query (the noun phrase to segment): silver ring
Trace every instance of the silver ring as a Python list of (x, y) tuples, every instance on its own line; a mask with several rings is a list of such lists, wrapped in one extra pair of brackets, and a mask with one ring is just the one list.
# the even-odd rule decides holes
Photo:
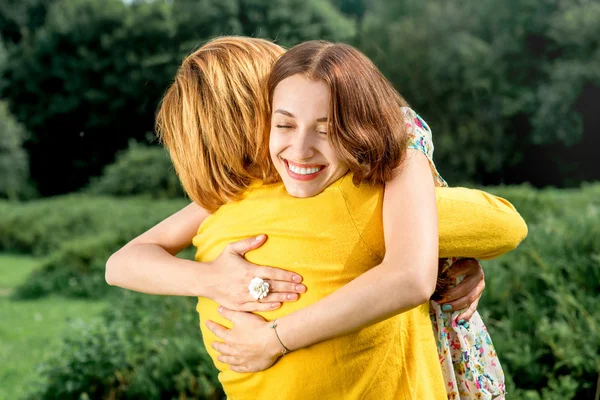
[(266, 297), (269, 292), (269, 284), (259, 277), (254, 277), (251, 281), (248, 287), (249, 291), (253, 298), (257, 301)]

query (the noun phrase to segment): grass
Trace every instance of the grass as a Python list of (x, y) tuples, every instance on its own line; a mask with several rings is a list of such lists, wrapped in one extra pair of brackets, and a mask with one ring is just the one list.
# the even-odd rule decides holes
[(12, 255), (2, 255), (0, 257), (0, 296), (4, 295), (5, 296), (9, 294), (11, 289), (23, 282), (26, 278), (38, 265), (38, 260), (34, 258), (24, 256)]
[(47, 297), (32, 301), (12, 301), (8, 296), (13, 288), (25, 280), (38, 264), (37, 258), (0, 254), (0, 339), (0, 360), (4, 360), (0, 369), (0, 399), (18, 399), (26, 393), (28, 385), (36, 380), (36, 366), (51, 353), (59, 342), (64, 331), (68, 328), (70, 320), (77, 319), (89, 320), (98, 315), (107, 303), (103, 301), (92, 301), (68, 299), (59, 297)]

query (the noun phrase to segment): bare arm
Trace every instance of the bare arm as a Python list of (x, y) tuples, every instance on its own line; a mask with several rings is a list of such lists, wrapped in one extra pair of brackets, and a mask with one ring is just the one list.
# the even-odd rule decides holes
[(174, 257), (177, 253), (189, 246), (198, 228), (209, 213), (195, 203), (190, 204), (132, 240), (111, 256), (106, 263), (106, 272), (105, 277), (108, 284), (132, 290), (151, 294), (191, 296), (203, 296), (208, 295), (206, 288), (202, 283), (207, 268), (199, 268), (205, 266), (192, 261)]
[[(386, 254), (382, 263), (366, 272), (342, 288), (313, 304), (279, 319), (277, 331), (283, 342), (291, 351), (348, 333), (383, 320), (428, 301), (435, 288), (438, 262), (438, 247), (436, 202), (433, 180), (426, 157), (420, 152), (409, 150), (403, 167), (391, 181), (386, 184), (383, 211)], [(280, 353), (281, 347), (271, 328), (261, 317), (252, 314), (235, 312), (221, 308), (221, 315), (233, 321), (234, 327), (230, 330), (211, 321), (206, 324), (218, 337), (226, 339), (226, 343), (214, 342), (213, 347), (221, 353), (220, 360), (231, 365), (232, 370), (242, 372), (262, 370), (270, 366)]]
[[(300, 283), (302, 279), (300, 275), (279, 269), (251, 264), (243, 258), (247, 251), (260, 247), (265, 241), (266, 237), (245, 239), (228, 245), (218, 258), (211, 262), (204, 263), (177, 258), (175, 255), (190, 245), (199, 225), (208, 217), (209, 213), (196, 204), (192, 203), (159, 223), (128, 243), (110, 257), (106, 264), (106, 282), (111, 285), (149, 294), (207, 297), (240, 311), (263, 311), (276, 309), (284, 302), (297, 300), (299, 294), (307, 289)], [(251, 297), (248, 291), (248, 283), (255, 276), (267, 279), (271, 286), (271, 293), (259, 303)]]

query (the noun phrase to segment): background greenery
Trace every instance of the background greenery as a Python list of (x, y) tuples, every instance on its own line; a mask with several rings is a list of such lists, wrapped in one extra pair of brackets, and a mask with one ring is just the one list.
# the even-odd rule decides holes
[[(111, 252), (187, 203), (167, 155), (154, 139), (153, 126), (155, 109), (183, 56), (208, 39), (221, 34), (252, 35), (272, 39), (285, 47), (313, 38), (348, 42), (366, 53), (433, 129), (438, 168), (450, 182), (482, 187), (513, 202), (529, 224), (529, 236), (516, 251), (485, 264), (487, 289), (480, 307), (507, 374), (510, 399), (600, 399), (600, 185), (600, 173), (596, 153), (600, 143), (598, 109), (600, 98), (600, 2), (593, 0), (197, 0), (144, 1), (96, 0), (0, 0), (0, 319), (0, 359), (6, 360), (0, 373), (0, 398), (53, 399), (215, 399), (223, 397), (215, 372), (202, 346), (193, 299), (133, 294), (104, 284), (104, 265)], [(180, 256), (191, 257), (191, 249)]]

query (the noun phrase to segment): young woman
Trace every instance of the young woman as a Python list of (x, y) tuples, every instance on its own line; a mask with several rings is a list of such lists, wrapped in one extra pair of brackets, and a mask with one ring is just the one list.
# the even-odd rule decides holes
[[(204, 231), (194, 240), (199, 245), (199, 259), (208, 260), (216, 258), (216, 262), (195, 265), (196, 270), (203, 270), (203, 272), (197, 272), (196, 277), (203, 274), (205, 287), (204, 293), (210, 296), (212, 290), (212, 298), (217, 299), (219, 296), (213, 294), (219, 290), (215, 290), (210, 283), (216, 280), (210, 280), (223, 271), (217, 271), (213, 266), (221, 264), (225, 270), (227, 262), (222, 262), (229, 252), (231, 252), (231, 247), (217, 258), (217, 254), (229, 242), (249, 234), (249, 230), (253, 231), (252, 235), (262, 233), (263, 229), (269, 232), (269, 243), (248, 255), (256, 256), (258, 261), (261, 253), (266, 257), (262, 260), (264, 264), (279, 265), (293, 270), (297, 268), (311, 276), (305, 276), (305, 283), (309, 286), (308, 292), (302, 296), (300, 303), (293, 303), (298, 308), (320, 299), (367, 270), (370, 267), (378, 266), (367, 272), (361, 278), (368, 276), (367, 279), (371, 279), (367, 288), (353, 283), (358, 281), (360, 278), (349, 283), (347, 287), (354, 287), (358, 293), (352, 293), (352, 289), (344, 291), (348, 296), (341, 295), (336, 296), (339, 302), (340, 296), (344, 297), (343, 303), (348, 303), (340, 309), (334, 310), (338, 315), (333, 319), (330, 318), (328, 323), (318, 324), (318, 327), (312, 326), (313, 332), (306, 336), (307, 340), (319, 342), (320, 341), (338, 335), (384, 318), (405, 308), (410, 308), (425, 301), (431, 292), (431, 280), (433, 275), (433, 283), (435, 284), (435, 268), (432, 270), (430, 261), (422, 265), (418, 261), (414, 263), (417, 269), (404, 269), (403, 263), (393, 259), (402, 259), (402, 254), (398, 254), (400, 249), (404, 248), (401, 253), (410, 253), (415, 255), (414, 248), (404, 246), (422, 235), (424, 239), (421, 241), (422, 248), (419, 250), (419, 255), (414, 258), (431, 258), (431, 255), (429, 257), (422, 257), (422, 254), (432, 246), (431, 237), (434, 237), (433, 241), (435, 241), (435, 232), (431, 235), (427, 232), (427, 235), (424, 234), (426, 229), (421, 229), (418, 225), (435, 225), (431, 217), (424, 217), (424, 212), (418, 224), (413, 223), (407, 226), (415, 226), (410, 234), (403, 237), (407, 240), (399, 240), (400, 245), (388, 246), (388, 250), (383, 257), (382, 238), (373, 241), (370, 247), (367, 242), (378, 235), (381, 236), (382, 188), (371, 187), (369, 185), (361, 185), (363, 191), (366, 190), (367, 200), (359, 195), (343, 200), (347, 211), (345, 214), (343, 207), (332, 207), (329, 205), (329, 210), (335, 215), (341, 218), (334, 218), (332, 226), (352, 228), (348, 233), (352, 233), (360, 227), (354, 224), (353, 227), (348, 224), (351, 207), (357, 207), (353, 211), (361, 210), (359, 216), (352, 224), (359, 223), (365, 210), (370, 214), (375, 222), (367, 221), (363, 227), (366, 239), (353, 242), (356, 238), (341, 242), (341, 247), (333, 250), (321, 249), (322, 251), (314, 251), (314, 246), (307, 245), (306, 240), (316, 240), (322, 245), (324, 242), (328, 246), (340, 242), (340, 235), (345, 232), (342, 230), (335, 231), (330, 241), (317, 240), (326, 236), (327, 229), (331, 229), (331, 225), (318, 230), (314, 230), (321, 222), (319, 218), (303, 218), (308, 217), (310, 213), (319, 217), (314, 208), (328, 204), (328, 200), (323, 202), (322, 195), (303, 200), (290, 198), (285, 192), (285, 187), (280, 184), (262, 186), (257, 184), (248, 191), (243, 192), (253, 176), (266, 178), (268, 180), (274, 178), (266, 172), (270, 167), (261, 167), (259, 161), (261, 158), (260, 155), (263, 154), (260, 145), (252, 148), (253, 144), (261, 143), (262, 137), (255, 137), (253, 142), (252, 136), (261, 131), (261, 119), (256, 117), (256, 113), (253, 114), (252, 110), (264, 111), (265, 104), (269, 104), (262, 100), (259, 92), (252, 92), (253, 85), (251, 83), (257, 80), (247, 74), (260, 75), (260, 67), (257, 72), (256, 64), (264, 61), (264, 53), (262, 57), (253, 57), (252, 50), (247, 49), (257, 46), (256, 39), (249, 41), (251, 45), (243, 51), (238, 46), (237, 50), (240, 50), (244, 61), (237, 64), (220, 65), (220, 67), (229, 67), (222, 70), (231, 75), (230, 78), (219, 80), (222, 77), (214, 70), (212, 75), (206, 72), (210, 69), (210, 61), (211, 56), (228, 60), (228, 57), (236, 58), (232, 54), (237, 47), (233, 44), (223, 46), (225, 43), (216, 41), (205, 46), (205, 53), (200, 55), (196, 54), (198, 62), (191, 62), (190, 75), (196, 74), (195, 78), (192, 75), (189, 83), (169, 90), (159, 116), (159, 121), (162, 121), (163, 132), (165, 131), (164, 127), (176, 127), (173, 130), (180, 137), (164, 139), (171, 151), (177, 168), (188, 192), (193, 195), (194, 191), (189, 189), (194, 187), (194, 182), (201, 182), (199, 179), (193, 178), (193, 172), (198, 171), (198, 177), (210, 171), (210, 175), (217, 177), (211, 182), (198, 187), (202, 192), (203, 188), (216, 188), (215, 192), (223, 196), (208, 196), (209, 199), (216, 199), (213, 203), (218, 206), (228, 198), (244, 197), (242, 201), (229, 203), (216, 213), (206, 222), (211, 222), (202, 226)], [(172, 239), (170, 243), (161, 243), (168, 235), (159, 234), (158, 231), (169, 231), (166, 227), (173, 227), (174, 230), (178, 222), (187, 223), (183, 213), (180, 219), (177, 215), (160, 227), (164, 229), (156, 229), (151, 233), (145, 234), (145, 237), (138, 238), (134, 242), (111, 258), (113, 267), (110, 268), (114, 273), (110, 274), (113, 277), (113, 283), (131, 282), (136, 273), (133, 273), (132, 276), (118, 272), (119, 269), (127, 269), (123, 267), (127, 264), (132, 264), (131, 256), (145, 257), (146, 261), (155, 256), (155, 259), (161, 258), (167, 263), (167, 254), (173, 253), (185, 244), (185, 241), (178, 242)], [(411, 207), (424, 206), (428, 200), (424, 196), (420, 205), (419, 200), (415, 201), (408, 198), (412, 196), (394, 196), (394, 192), (406, 185), (406, 179), (413, 179), (414, 176), (420, 176), (420, 182), (427, 181), (423, 173), (413, 169), (420, 167), (418, 165), (414, 167), (409, 163), (416, 160), (417, 163), (425, 164), (428, 173), (427, 159), (418, 161), (418, 156), (411, 156), (410, 160), (404, 166), (402, 173), (397, 174), (396, 178), (402, 177), (398, 184), (392, 179), (386, 186), (386, 199), (385, 202), (393, 204), (394, 208), (400, 207), (407, 200)], [(376, 389), (376, 393), (387, 393), (394, 397), (400, 390), (405, 391), (408, 382), (419, 382), (414, 380), (418, 364), (423, 363), (422, 359), (427, 359), (431, 361), (431, 351), (428, 357), (425, 355), (427, 352), (408, 352), (414, 356), (423, 355), (415, 360), (413, 373), (407, 370), (399, 374), (398, 382), (393, 383), (394, 387), (388, 387), (387, 391), (379, 386), (388, 384), (378, 380), (374, 386), (372, 380), (370, 384), (354, 385), (355, 393), (368, 393)], [(229, 379), (227, 375), (232, 373), (224, 369), (221, 378), (228, 393), (232, 398), (236, 398), (236, 392), (241, 396), (249, 388), (244, 382), (255, 382), (251, 387), (252, 390), (259, 388), (266, 393), (273, 389), (273, 381), (265, 380), (258, 373), (249, 378), (235, 374)], [(513, 235), (512, 239), (503, 241), (505, 245), (508, 242), (512, 243), (506, 247), (515, 247), (524, 234), (524, 225), (515, 210), (491, 196), (489, 198), (493, 202), (482, 208), (485, 210), (481, 215), (494, 218), (493, 215), (504, 206), (505, 210), (502, 212), (505, 219), (509, 215), (508, 219), (512, 221), (508, 222), (509, 226), (511, 223), (518, 233)], [(322, 270), (304, 270), (307, 264), (316, 266), (323, 265), (323, 259), (318, 257), (331, 257), (332, 265), (349, 265), (350, 259), (346, 257), (345, 262), (343, 254), (347, 254), (349, 245), (356, 244), (357, 247), (350, 248), (356, 250), (355, 259), (351, 260), (353, 267), (346, 270), (346, 276), (338, 276), (338, 278), (329, 282), (329, 285), (322, 285)], [(328, 172), (335, 171), (336, 174), (325, 174), (322, 172), (333, 165), (341, 166), (335, 163), (335, 152), (328, 153), (332, 158), (326, 158), (334, 163), (327, 162), (326, 168), (319, 169), (319, 171), (314, 171), (328, 178), (324, 181), (329, 184), (330, 182), (339, 183), (340, 187), (330, 187), (323, 192), (323, 195), (331, 191), (329, 189), (339, 189), (332, 192), (341, 193), (346, 189), (347, 193), (358, 190), (352, 183), (349, 187), (348, 184), (350, 180), (340, 177), (337, 181), (335, 178), (337, 173), (345, 173), (344, 168), (331, 168)], [(424, 305), (401, 315), (408, 322), (403, 325), (402, 335), (409, 333), (405, 331), (425, 329), (422, 323), (422, 317)], [(304, 381), (302, 387), (305, 390), (317, 390), (312, 394), (327, 397), (327, 393), (336, 393), (343, 397), (351, 389), (321, 384), (311, 386)], [(358, 294), (364, 298), (368, 298), (363, 296), (365, 289), (377, 288), (379, 295), (387, 293), (392, 297), (386, 298), (383, 306), (379, 302), (364, 301), (361, 305), (352, 300)], [(398, 238), (402, 238), (401, 227), (405, 225), (400, 220), (403, 217), (395, 215), (393, 210), (390, 211), (390, 206), (387, 207), (387, 212), (393, 216), (390, 220), (398, 222), (398, 224), (394, 223), (388, 228), (388, 219), (386, 219), (386, 236), (395, 237), (394, 244)], [(276, 218), (274, 220), (269, 220), (268, 213), (273, 211), (273, 208), (282, 213), (283, 211), (292, 212), (293, 224), (289, 220), (283, 228), (281, 225), (281, 215), (275, 213)], [(346, 373), (356, 371), (349, 367), (365, 359), (355, 352), (353, 354), (345, 354), (350, 364), (344, 370)], [(374, 261), (382, 261), (382, 264), (387, 260), (387, 267), (383, 269), (391, 274), (382, 280), (372, 278), (377, 277), (372, 272), (378, 270), (379, 273), (383, 266), (374, 264)], [(418, 339), (410, 350), (431, 348), (432, 341)], [(427, 369), (420, 369), (420, 374), (431, 375), (427, 379), (432, 378), (434, 383), (436, 377), (439, 378), (439, 366), (436, 373), (435, 368), (432, 371), (430, 362)], [(179, 103), (182, 111), (178, 114), (164, 112), (170, 100), (174, 104)], [(189, 213), (195, 221), (203, 220), (207, 214), (199, 209)], [(271, 245), (275, 250), (277, 246), (287, 246), (285, 249), (288, 249), (291, 244), (296, 251), (276, 251), (277, 254), (273, 254), (269, 249)], [(232, 152), (242, 156), (231, 160), (222, 155), (225, 149), (233, 149)], [(370, 345), (376, 342), (389, 346), (390, 342), (386, 339), (386, 335), (376, 336)], [(390, 159), (396, 159), (396, 164), (399, 164), (400, 155), (403, 153), (402, 149), (397, 147), (392, 156), (390, 152)], [(438, 205), (441, 205), (440, 212), (444, 210), (444, 206), (452, 202), (452, 196), (449, 201), (442, 196), (439, 196)], [(230, 101), (229, 106), (217, 113), (214, 105), (224, 101)], [(293, 347), (302, 347), (302, 343), (293, 341), (293, 335), (289, 335), (290, 332), (301, 332), (301, 329), (289, 330), (287, 339), (292, 340)], [(253, 201), (248, 196), (255, 196), (266, 188), (268, 197), (259, 197), (259, 202)], [(198, 102), (202, 105), (195, 110), (194, 100), (186, 97), (186, 93), (195, 94), (199, 99)], [(283, 360), (268, 371), (281, 375), (281, 370), (277, 371), (279, 366), (292, 361)], [(437, 398), (437, 397), (426, 397), (430, 395), (436, 396), (433, 392), (418, 392), (417, 398)], [(192, 277), (190, 264), (178, 277)], [(372, 346), (376, 349), (363, 349), (364, 355), (375, 356), (377, 352), (373, 353), (379, 346)], [(483, 202), (473, 201), (468, 205), (472, 212)], [(490, 249), (489, 246), (484, 251), (488, 255), (508, 249)], [(191, 131), (185, 131), (181, 129), (181, 123), (187, 121)], [(151, 281), (150, 286), (155, 285), (155, 277), (146, 275), (146, 281)], [(404, 352), (406, 349), (396, 347), (396, 351), (403, 352), (401, 356), (408, 357), (408, 353)], [(234, 163), (239, 162), (238, 166), (242, 166), (241, 171), (249, 170), (245, 177)], [(308, 168), (320, 168), (326, 164), (318, 164), (305, 166)], [(240, 214), (240, 209), (236, 211), (236, 207), (252, 206)], [(288, 360), (303, 353), (303, 351), (291, 353)], [(311, 398), (303, 395), (307, 393), (290, 392), (295, 393), (295, 397)], [(473, 247), (465, 249), (465, 255), (478, 255), (478, 254), (467, 254), (470, 250), (478, 250)], [(198, 168), (190, 164), (197, 162), (199, 163), (205, 162), (204, 168), (201, 164)], [(403, 303), (404, 305), (390, 307), (390, 302)], [(292, 306), (292, 302), (281, 309), (284, 314), (292, 310), (284, 310), (288, 306)], [(136, 289), (149, 289), (142, 284), (136, 285)], [(190, 287), (190, 284), (186, 282), (179, 282), (179, 289), (187, 284)], [(391, 361), (397, 364), (402, 357), (398, 358), (393, 357)], [(296, 172), (301, 175), (311, 171), (303, 171), (302, 168)], [(288, 324), (288, 328), (294, 326), (289, 318), (285, 324)], [(219, 53), (219, 49), (228, 48), (224, 55)], [(373, 329), (380, 329), (382, 325), (378, 324), (373, 325)], [(368, 373), (363, 380), (374, 378)], [(301, 383), (296, 373), (295, 384)], [(146, 251), (154, 251), (154, 255), (148, 256)], [(199, 301), (199, 309), (203, 309), (202, 300)], [(210, 209), (210, 202), (204, 202), (206, 207)], [(364, 329), (353, 335), (368, 332)], [(248, 226), (252, 222), (256, 225), (252, 229)], [(343, 322), (335, 327), (331, 324), (337, 322)], [(208, 234), (207, 229), (218, 229)], [(318, 320), (319, 311), (308, 315), (316, 315)], [(186, 68), (182, 66), (183, 73), (178, 78), (185, 74)], [(289, 169), (289, 160), (286, 159), (287, 164), (283, 164)], [(241, 140), (238, 142), (237, 141), (240, 138), (235, 135), (240, 132)], [(281, 326), (284, 335), (286, 331), (285, 326)], [(256, 387), (256, 380), (263, 382)], [(223, 96), (228, 91), (232, 93), (229, 96)], [(206, 129), (207, 128), (218, 128), (221, 123), (221, 131), (219, 129)], [(315, 328), (321, 331), (315, 336)], [(390, 371), (395, 371), (394, 374), (399, 371), (394, 367)], [(427, 179), (432, 183), (430, 172)], [(301, 205), (296, 205), (297, 200), (303, 202)], [(440, 385), (432, 385), (437, 387), (439, 396)], [(191, 105), (193, 110), (184, 110)], [(190, 173), (186, 182), (185, 173)], [(202, 286), (202, 282), (195, 285), (199, 288)], [(190, 82), (201, 82), (195, 86)], [(383, 204), (383, 212), (386, 212), (386, 206)], [(198, 157), (188, 157), (194, 153)], [(169, 253), (158, 249), (168, 249)], [(354, 314), (346, 314), (352, 309)], [(323, 357), (324, 353), (314, 353)], [(463, 204), (464, 198), (469, 198), (463, 193)], [(311, 263), (311, 257), (317, 257)], [(242, 64), (247, 69), (239, 68)], [(293, 165), (290, 170), (293, 172), (295, 167)], [(443, 237), (439, 244), (444, 244)], [(169, 284), (175, 289), (177, 285)], [(280, 239), (286, 238), (289, 243), (285, 244), (286, 240)], [(129, 272), (137, 268), (129, 268)], [(237, 184), (239, 189), (236, 191), (235, 186)], [(327, 373), (333, 372), (326, 368)], [(306, 209), (308, 203), (312, 206)], [(192, 285), (198, 278), (192, 280)], [(200, 314), (206, 320), (206, 315)], [(434, 353), (433, 361), (437, 359)], [(320, 368), (314, 368), (313, 373)], [(387, 320), (380, 324), (389, 323)], [(247, 220), (253, 218), (255, 222)], [(208, 308), (206, 309), (206, 314), (209, 314)], [(392, 147), (387, 148), (389, 153)], [(477, 237), (474, 238), (474, 242), (477, 242)], [(107, 268), (107, 277), (110, 275)], [(321, 317), (327, 314), (320, 313)], [(207, 166), (213, 167), (211, 169), (207, 169)], [(201, 205), (203, 200), (199, 197)], [(228, 121), (227, 116), (232, 116)], [(218, 136), (212, 141), (213, 136)], [(232, 85), (233, 82), (240, 85)], [(227, 134), (234, 136), (229, 138)], [(456, 209), (460, 209), (460, 203)], [(435, 215), (435, 207), (432, 207)], [(334, 296), (327, 297), (328, 300)], [(408, 365), (403, 366), (410, 369)], [(300, 242), (293, 242), (298, 239)], [(252, 245), (245, 248), (252, 248)], [(248, 181), (244, 182), (244, 177)], [(442, 223), (446, 220), (442, 218)], [(502, 222), (507, 223), (507, 219)], [(426, 219), (430, 223), (424, 222)], [(389, 260), (394, 260), (392, 264)], [(222, 280), (222, 282), (227, 282), (227, 280)], [(378, 286), (383, 284), (383, 288)], [(399, 332), (399, 330), (394, 330), (394, 332)], [(446, 190), (450, 193), (451, 189)], [(208, 113), (208, 116), (202, 113)], [(386, 128), (385, 126), (377, 128)], [(376, 221), (379, 220), (379, 226)], [(402, 114), (398, 114), (402, 118)], [(289, 208), (287, 206), (294, 205)], [(203, 254), (204, 250), (207, 254)], [(154, 269), (154, 273), (158, 268)], [(427, 276), (423, 276), (422, 272)], [(336, 304), (336, 300), (332, 304)], [(200, 246), (203, 246), (201, 251)], [(340, 290), (337, 293), (343, 292)], [(452, 255), (455, 253), (445, 255)]]

